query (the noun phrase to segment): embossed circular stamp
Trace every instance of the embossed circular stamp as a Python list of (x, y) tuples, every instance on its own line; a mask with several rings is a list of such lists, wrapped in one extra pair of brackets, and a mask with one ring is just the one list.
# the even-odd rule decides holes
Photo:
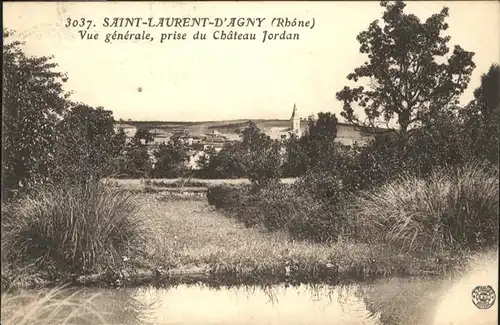
[(494, 305), (496, 298), (495, 290), (489, 285), (485, 285), (487, 286), (476, 286), (472, 291), (472, 301), (475, 306), (480, 309), (488, 309)]

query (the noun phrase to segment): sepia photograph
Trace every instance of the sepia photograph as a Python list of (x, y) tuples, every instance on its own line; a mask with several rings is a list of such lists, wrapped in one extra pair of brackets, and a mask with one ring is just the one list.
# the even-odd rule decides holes
[(267, 325), (498, 325), (500, 38), (500, 2), (496, 1), (156, 1), (3, 2), (1, 265), (1, 325)]

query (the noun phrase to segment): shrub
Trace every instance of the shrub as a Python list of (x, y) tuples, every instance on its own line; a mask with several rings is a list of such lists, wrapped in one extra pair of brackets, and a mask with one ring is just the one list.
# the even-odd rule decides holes
[(310, 193), (302, 191), (302, 187), (283, 184), (271, 184), (265, 187), (258, 187), (246, 186), (242, 187), (228, 186), (220, 186), (208, 188), (207, 196), (209, 203), (219, 209), (223, 209), (233, 217), (244, 223), (247, 227), (260, 224), (270, 231), (276, 231), (283, 230), (289, 233), (293, 238), (310, 240), (318, 242), (327, 242), (337, 239), (343, 222), (341, 213), (337, 213), (336, 206), (332, 204), (333, 200), (329, 201), (324, 201), (314, 198)]
[(82, 272), (100, 271), (106, 263), (116, 263), (123, 256), (132, 256), (143, 253), (153, 238), (155, 227), (143, 212), (143, 205), (133, 198), (133, 194), (98, 183), (91, 183), (84, 185), (67, 185), (44, 187), (32, 195), (5, 209), (2, 218), (2, 252), (7, 260), (19, 262), (34, 262), (41, 267), (55, 267), (61, 271)]
[(324, 243), (325, 242), (336, 242), (339, 236), (339, 229), (341, 226), (337, 217), (338, 215), (334, 207), (324, 203), (317, 204), (319, 203), (317, 201), (305, 199), (305, 206), (304, 204), (290, 220), (287, 226), (287, 230), (294, 238), (307, 240)]
[(208, 188), (207, 195), (208, 203), (218, 209), (222, 209), (229, 214), (229, 216), (236, 219), (241, 222), (247, 227), (254, 226), (258, 224), (262, 224), (262, 210), (261, 197), (257, 187), (252, 185), (235, 185), (224, 185), (212, 186)]
[(434, 172), (426, 179), (409, 176), (402, 176), (397, 180), (367, 192), (354, 201), (350, 212), (356, 219), (358, 229), (361, 237), (368, 241), (377, 241), (384, 240), (403, 249), (419, 251), (426, 249), (432, 251), (457, 248), (480, 248), (498, 243), (498, 210), (499, 206), (498, 191), (498, 168), (486, 169), (479, 165), (469, 165), (455, 169), (444, 169)]
[(306, 172), (306, 174), (298, 179), (294, 185), (294, 191), (300, 195), (303, 194), (311, 195), (315, 199), (323, 202), (336, 203), (340, 197), (343, 190), (342, 182), (342, 178), (337, 171), (326, 171), (316, 170)]
[(224, 208), (228, 209), (236, 207), (239, 203), (240, 205), (244, 202), (241, 201), (248, 190), (248, 186), (236, 185), (228, 184), (226, 185), (222, 185), (210, 186), (207, 191), (207, 197), (208, 203), (218, 209)]
[(356, 146), (352, 148), (345, 148), (341, 153), (342, 162), (336, 171), (338, 176), (342, 179), (343, 191), (354, 192), (374, 188), (390, 181), (403, 171), (408, 171), (405, 165), (405, 155), (396, 141), (388, 134), (379, 135), (370, 141), (367, 145), (362, 147)]

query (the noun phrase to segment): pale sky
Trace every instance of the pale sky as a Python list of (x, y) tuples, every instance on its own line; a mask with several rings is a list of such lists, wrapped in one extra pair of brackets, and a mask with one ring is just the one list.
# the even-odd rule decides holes
[[(218, 2), (127, 2), (55, 3), (11, 2), (3, 3), (3, 25), (20, 33), (26, 42), (26, 53), (37, 55), (54, 55), (60, 70), (68, 73), (67, 90), (73, 91), (72, 99), (112, 110), (116, 119), (187, 121), (238, 119), (289, 119), (294, 103), (303, 117), (322, 111), (341, 113), (341, 103), (335, 99), (335, 93), (350, 84), (345, 77), (366, 59), (359, 52), (358, 33), (366, 29), (373, 20), (380, 19), (383, 11), (377, 1), (362, 2), (264, 2)], [(185, 40), (158, 42), (159, 34), (169, 32), (168, 28), (148, 29), (156, 40), (152, 42), (138, 41), (116, 41), (108, 45), (102, 38), (115, 28), (102, 28), (102, 19), (106, 17), (222, 17), (265, 17), (268, 24), (273, 17), (297, 17), (303, 19), (315, 19), (315, 28), (301, 30), (299, 40), (261, 42), (262, 29), (280, 33), (284, 28), (239, 28), (239, 32), (253, 32), (257, 34), (258, 41), (231, 41), (211, 40), (211, 33), (218, 28), (210, 27), (202, 29), (209, 35), (205, 41)], [(486, 72), (492, 63), (498, 63), (500, 55), (500, 3), (496, 1), (409, 2), (404, 10), (415, 14), (423, 20), (447, 5), (450, 9), (449, 23), (450, 49), (457, 43), (469, 51), (475, 52), (474, 60), (476, 67), (469, 87), (461, 99), (464, 104), (471, 100), (473, 90), (479, 86), (481, 74)], [(97, 23), (97, 27), (90, 29), (101, 33), (100, 40), (81, 40), (76, 29), (64, 28), (65, 20), (68, 16), (74, 18), (84, 17)], [(194, 33), (198, 28), (171, 28), (180, 32)]]

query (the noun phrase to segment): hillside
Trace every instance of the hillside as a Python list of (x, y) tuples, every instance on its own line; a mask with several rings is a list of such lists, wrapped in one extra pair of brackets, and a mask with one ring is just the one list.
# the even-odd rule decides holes
[[(249, 120), (241, 119), (236, 120), (213, 121), (193, 122), (160, 121), (121, 121), (116, 123), (123, 123), (134, 126), (140, 129), (144, 129), (153, 130), (151, 129), (161, 130), (169, 133), (183, 131), (190, 134), (205, 134), (216, 130), (222, 133), (236, 134), (245, 128)], [(265, 132), (274, 127), (281, 127), (285, 128), (289, 126), (289, 120), (276, 120), (278, 119), (268, 120), (261, 119), (259, 120), (253, 120), (261, 130)]]

